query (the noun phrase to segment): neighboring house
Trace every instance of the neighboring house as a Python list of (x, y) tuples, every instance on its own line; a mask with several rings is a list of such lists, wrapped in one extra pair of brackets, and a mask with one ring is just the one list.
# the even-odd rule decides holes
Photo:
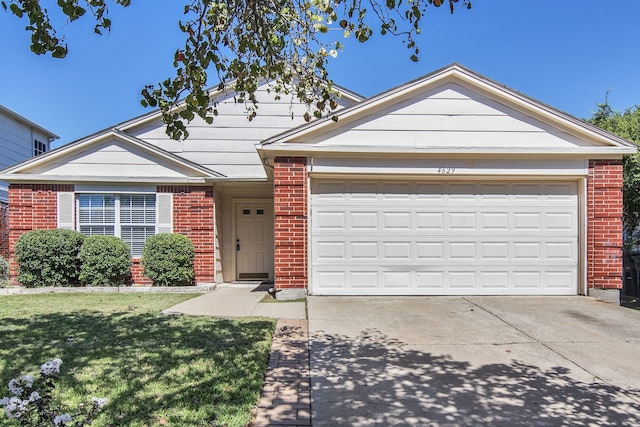
[[(33, 157), (49, 151), (51, 141), (59, 137), (55, 134), (18, 114), (6, 107), (0, 105), (0, 170)], [(8, 202), (8, 183), (0, 180), (0, 256), (9, 257), (8, 223), (9, 219)]]
[[(186, 234), (196, 245), (196, 281), (219, 282), (256, 279), (274, 280), (276, 288), (289, 297), (310, 293), (322, 295), (566, 295), (593, 293), (616, 299), (621, 285), (622, 158), (636, 152), (633, 144), (525, 96), (455, 64), (366, 100), (346, 93), (336, 122), (327, 117), (292, 129), (289, 107), (301, 111), (301, 105), (270, 101), (270, 95), (260, 94), (258, 116), (252, 123), (246, 121), (243, 110), (228, 94), (213, 125), (192, 124), (188, 141), (169, 141), (158, 113), (148, 114), (3, 171), (0, 178), (10, 182), (12, 246), (22, 233), (34, 228), (70, 227), (88, 234), (117, 234), (129, 242), (136, 257), (146, 237), (160, 231)], [(133, 273), (138, 283), (145, 283), (136, 258)]]

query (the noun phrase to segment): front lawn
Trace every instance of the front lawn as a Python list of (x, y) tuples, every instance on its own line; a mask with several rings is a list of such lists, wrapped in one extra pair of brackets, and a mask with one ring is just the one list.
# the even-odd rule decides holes
[[(258, 399), (268, 358), (275, 322), (267, 319), (234, 320), (184, 316), (164, 316), (160, 311), (194, 296), (186, 294), (49, 294), (0, 297), (0, 398), (10, 395), (7, 385), (10, 379), (27, 373), (36, 374), (40, 365), (47, 360), (59, 358), (63, 361), (56, 391), (65, 403), (75, 406), (94, 397), (105, 397), (110, 399), (94, 426), (212, 426), (245, 426), (251, 420), (251, 412)], [(0, 413), (0, 425), (10, 425), (2, 412)]]

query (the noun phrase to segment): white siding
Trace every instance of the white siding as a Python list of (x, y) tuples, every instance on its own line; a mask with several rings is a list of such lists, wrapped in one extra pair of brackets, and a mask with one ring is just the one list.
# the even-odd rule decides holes
[(120, 177), (153, 178), (180, 178), (193, 175), (193, 171), (183, 170), (174, 164), (151, 155), (129, 144), (114, 139), (98, 144), (92, 145), (89, 149), (38, 167), (34, 167), (31, 173), (39, 173), (43, 175), (78, 177), (92, 176), (98, 178), (103, 177), (107, 178), (116, 176)]
[(391, 145), (412, 148), (432, 148), (436, 147), (449, 148), (459, 147), (506, 148), (567, 148), (591, 145), (571, 135), (475, 92), (455, 83), (448, 83), (417, 96), (370, 114), (363, 118), (339, 127), (335, 130), (304, 141), (328, 147), (339, 145), (387, 146)]
[[(248, 122), (245, 104), (235, 103), (232, 96), (218, 104), (219, 116), (215, 118), (213, 124), (209, 125), (199, 118), (192, 121), (188, 127), (190, 135), (186, 141), (173, 141), (165, 134), (165, 125), (159, 120), (125, 130), (130, 134), (227, 176), (237, 178), (267, 178), (255, 146), (263, 140), (305, 123), (302, 117), (307, 107), (297, 102), (292, 103), (291, 99), (285, 96), (277, 102), (263, 87), (256, 95), (259, 102), (257, 117)], [(351, 105), (347, 100), (341, 100), (342, 106)], [(294, 112), (294, 119), (290, 116)]]
[[(12, 117), (7, 116), (0, 111), (0, 170), (1, 170), (26, 160), (33, 156), (33, 140), (36, 139), (44, 143), (49, 147), (49, 138), (34, 130), (30, 127)], [(6, 201), (8, 197), (7, 191), (8, 185), (6, 182), (0, 181), (0, 201)]]

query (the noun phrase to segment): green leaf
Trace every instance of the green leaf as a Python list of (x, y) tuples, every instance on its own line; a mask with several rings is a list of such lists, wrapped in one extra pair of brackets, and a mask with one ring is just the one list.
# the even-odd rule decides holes
[(20, 18), (22, 18), (23, 14), (23, 12), (18, 5), (12, 3), (9, 7), (13, 14)]
[(54, 58), (62, 58), (66, 57), (67, 53), (67, 48), (64, 46), (57, 46), (51, 53)]

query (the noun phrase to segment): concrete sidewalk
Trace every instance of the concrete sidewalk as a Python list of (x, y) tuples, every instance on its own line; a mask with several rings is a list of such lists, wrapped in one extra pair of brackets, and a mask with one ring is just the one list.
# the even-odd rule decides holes
[(261, 302), (268, 295), (267, 290), (271, 285), (249, 284), (221, 284), (213, 291), (203, 295), (183, 302), (164, 310), (162, 314), (180, 314), (219, 317), (264, 317), (284, 319), (306, 319), (306, 302), (275, 301)]

